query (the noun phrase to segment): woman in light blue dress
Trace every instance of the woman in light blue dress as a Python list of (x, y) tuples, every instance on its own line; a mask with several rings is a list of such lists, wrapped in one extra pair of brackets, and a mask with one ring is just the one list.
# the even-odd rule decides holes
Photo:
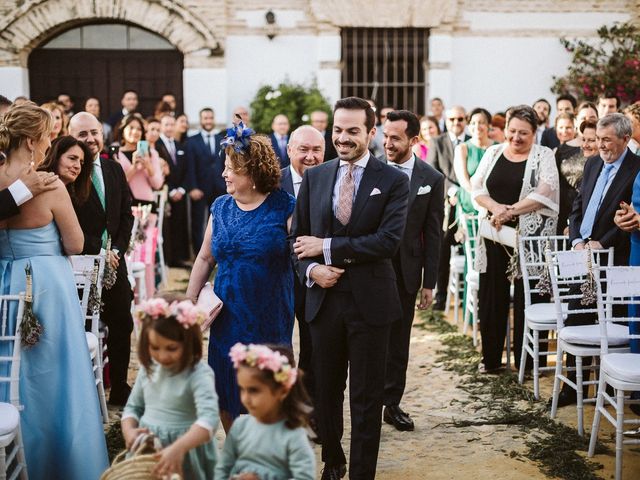
[[(25, 266), (31, 265), (33, 284), (33, 311), (44, 330), (36, 345), (22, 349), (20, 377), (21, 424), (29, 479), (95, 480), (108, 467), (108, 461), (99, 405), (85, 333), (83, 319), (71, 266), (65, 255), (78, 253), (82, 250), (83, 236), (65, 187), (60, 181), (56, 181), (56, 188), (41, 194), (20, 206), (20, 214), (0, 223), (0, 294), (17, 294), (26, 290)], [(7, 160), (0, 168), (0, 188), (4, 188), (26, 168), (38, 168), (49, 145), (50, 114), (31, 103), (9, 108), (0, 121), (0, 149), (7, 154)], [(0, 401), (7, 401), (8, 391), (0, 389)]]

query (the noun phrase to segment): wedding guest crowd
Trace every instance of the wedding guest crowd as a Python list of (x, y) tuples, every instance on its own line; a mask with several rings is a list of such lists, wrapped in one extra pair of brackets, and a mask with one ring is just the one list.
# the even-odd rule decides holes
[[(109, 404), (125, 408), (121, 426), (127, 448), (143, 433), (154, 433), (164, 445), (155, 470), (158, 475), (184, 473), (187, 478), (227, 479), (232, 475), (264, 475), (269, 478), (315, 478), (315, 462), (306, 434), (322, 446), (323, 480), (375, 478), (383, 420), (398, 431), (413, 431), (416, 425), (403, 401), (415, 309), (445, 309), (451, 253), (459, 246), (455, 235), (462, 215), (479, 215), (479, 230), (514, 232), (527, 236), (565, 234), (574, 249), (614, 247), (615, 265), (638, 265), (640, 178), (640, 102), (621, 110), (620, 99), (606, 91), (593, 105), (566, 94), (556, 98), (554, 119), (546, 99), (492, 113), (484, 108), (445, 107), (441, 98), (432, 98), (425, 116), (353, 96), (337, 101), (330, 116), (325, 110), (309, 111), (309, 123), (290, 132), (289, 118), (281, 112), (272, 119), (271, 132), (257, 133), (250, 126), (250, 111), (241, 105), (232, 111), (233, 128), (217, 132), (215, 111), (206, 105), (199, 111), (199, 129), (188, 137), (189, 121), (170, 91), (156, 99), (152, 117), (141, 115), (137, 91), (126, 89), (116, 110), (105, 123), (98, 98), (75, 99), (85, 110), (74, 114), (74, 98), (65, 92), (40, 107), (25, 99), (13, 103), (0, 96), (0, 281), (0, 294), (25, 290), (24, 266), (31, 265), (34, 285), (57, 279), (35, 297), (34, 311), (45, 329), (37, 346), (22, 352), (21, 392), (23, 436), (30, 477), (46, 479), (52, 464), (58, 478), (97, 478), (108, 467), (99, 404), (73, 276), (66, 255), (104, 254), (115, 283), (102, 289), (102, 317), (108, 354)], [(517, 249), (481, 232), (473, 268), (480, 272), (478, 318), (481, 335), (481, 374), (502, 371), (505, 342), (512, 342), (516, 365), (520, 363), (524, 325), (524, 288), (513, 267)], [(170, 267), (191, 268), (186, 296), (162, 294), (148, 300), (136, 298), (140, 368), (135, 384), (128, 384), (134, 293), (127, 264), (136, 260), (145, 263), (145, 292), (152, 298), (158, 288), (159, 247)], [(208, 331), (208, 357), (204, 363), (200, 323), (209, 313), (196, 306), (202, 292), (214, 292), (223, 305)], [(349, 459), (343, 448), (343, 405), (348, 377), (351, 430)], [(68, 420), (62, 428), (50, 418), (51, 400), (45, 393), (55, 388)], [(298, 319), (300, 346), (298, 367), (292, 355), (294, 319)], [(219, 421), (228, 435), (220, 452), (213, 437)], [(575, 403), (575, 391), (563, 388), (559, 405)], [(512, 301), (514, 339), (505, 337)], [(166, 195), (166, 209), (159, 209), (158, 195)], [(585, 320), (567, 318), (567, 326)], [(9, 393), (0, 388), (0, 402)], [(72, 442), (82, 437), (83, 449)]]

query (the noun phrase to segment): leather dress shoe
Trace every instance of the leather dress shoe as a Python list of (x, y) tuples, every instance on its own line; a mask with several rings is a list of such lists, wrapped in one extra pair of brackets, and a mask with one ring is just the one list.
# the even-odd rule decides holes
[(434, 311), (444, 311), (445, 309), (445, 304), (446, 300), (442, 299), (443, 300), (436, 299), (432, 307)]
[[(576, 393), (573, 389), (570, 388), (566, 389), (562, 389), (558, 397), (558, 408), (570, 405), (573, 405), (577, 403), (577, 397)], [(552, 398), (549, 404), (551, 406)]]
[(414, 431), (414, 423), (410, 416), (405, 412), (398, 406), (386, 406), (384, 410), (383, 418), (385, 422), (391, 425), (395, 428), (400, 431)]
[(321, 480), (339, 480), (343, 478), (346, 474), (347, 470), (346, 465), (342, 464), (343, 465), (329, 466), (325, 465), (322, 473)]

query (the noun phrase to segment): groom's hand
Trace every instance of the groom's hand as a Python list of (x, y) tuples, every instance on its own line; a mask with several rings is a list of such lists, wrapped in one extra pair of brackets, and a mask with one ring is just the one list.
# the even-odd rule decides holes
[(345, 270), (340, 268), (319, 264), (312, 268), (309, 274), (312, 281), (322, 288), (330, 288), (335, 285)]
[(323, 251), (323, 239), (312, 236), (303, 236), (297, 237), (293, 246), (294, 250), (299, 259), (316, 257), (322, 255)]

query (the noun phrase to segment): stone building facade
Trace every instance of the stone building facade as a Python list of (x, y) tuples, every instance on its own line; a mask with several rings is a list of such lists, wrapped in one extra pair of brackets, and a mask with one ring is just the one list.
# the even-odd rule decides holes
[[(0, 92), (9, 98), (30, 94), (29, 56), (65, 32), (89, 24), (127, 24), (154, 32), (183, 56), (182, 81), (184, 110), (194, 119), (199, 108), (206, 105), (215, 107), (219, 123), (228, 122), (230, 111), (237, 105), (248, 104), (261, 84), (275, 84), (285, 79), (306, 83), (315, 82), (331, 101), (344, 94), (342, 82), (346, 68), (356, 68), (343, 62), (345, 30), (367, 29), (371, 33), (411, 28), (423, 36), (427, 46), (418, 66), (424, 75), (423, 102), (430, 96), (441, 96), (447, 104), (461, 104), (467, 107), (482, 105), (492, 110), (502, 109), (509, 104), (528, 102), (542, 96), (550, 97), (551, 76), (564, 73), (569, 58), (558, 41), (558, 37), (590, 37), (603, 24), (640, 19), (640, 0), (318, 0), (175, 0), (0, 0)], [(387, 88), (386, 84), (375, 83), (375, 88)]]

